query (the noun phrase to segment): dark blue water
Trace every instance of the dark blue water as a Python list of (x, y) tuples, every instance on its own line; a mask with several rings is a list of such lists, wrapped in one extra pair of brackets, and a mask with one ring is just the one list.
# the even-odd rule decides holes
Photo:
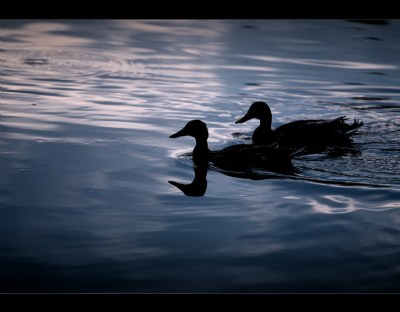
[[(94, 20), (1, 20), (0, 183), (0, 292), (400, 292), (400, 22), (396, 19), (380, 25), (337, 20), (170, 20), (166, 21)], [(193, 138), (168, 139), (191, 119), (201, 119), (207, 123), (210, 132), (209, 145), (212, 150), (247, 141), (257, 121), (237, 125), (233, 122), (245, 113), (251, 103), (260, 100), (268, 102), (272, 110), (274, 127), (297, 119), (330, 118), (344, 115), (362, 120), (365, 124), (354, 138), (355, 149), (338, 155), (327, 153), (298, 157), (293, 161), (297, 174), (288, 176), (259, 171), (251, 179), (230, 176), (215, 170), (206, 171), (207, 186), (202, 197), (186, 196), (168, 181), (190, 184), (195, 175), (190, 158), (180, 155), (194, 148)]]

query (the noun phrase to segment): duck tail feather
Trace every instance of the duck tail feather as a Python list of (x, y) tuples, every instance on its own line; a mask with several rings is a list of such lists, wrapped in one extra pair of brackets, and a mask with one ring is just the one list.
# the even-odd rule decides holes
[(349, 135), (350, 135), (357, 131), (362, 125), (363, 127), (363, 122), (358, 119), (354, 119), (354, 121), (352, 125), (350, 125), (350, 129), (344, 134)]

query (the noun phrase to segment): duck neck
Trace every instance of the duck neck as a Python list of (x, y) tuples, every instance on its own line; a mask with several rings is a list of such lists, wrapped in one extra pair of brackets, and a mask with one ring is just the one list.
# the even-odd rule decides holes
[(195, 163), (196, 164), (197, 164), (208, 161), (209, 151), (207, 140), (207, 138), (205, 137), (198, 137), (200, 138), (196, 138), (196, 143), (195, 147), (193, 151), (193, 159)]
[(271, 128), (271, 117), (262, 117), (264, 118), (260, 118), (260, 124), (254, 131), (252, 137), (253, 142), (256, 144), (268, 144), (273, 142), (275, 138), (274, 132)]
[(271, 116), (265, 116), (258, 118), (260, 119), (260, 123), (259, 128), (262, 129), (266, 129), (271, 130), (272, 124), (272, 120)]

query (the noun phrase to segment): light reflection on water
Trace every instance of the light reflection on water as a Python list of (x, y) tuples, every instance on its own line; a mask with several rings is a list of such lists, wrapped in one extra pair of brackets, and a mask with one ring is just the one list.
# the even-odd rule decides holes
[[(324, 201), (326, 201), (331, 204), (324, 204), (313, 199), (311, 199), (309, 204), (318, 212), (325, 213), (348, 213), (356, 211), (357, 209), (361, 209), (375, 211), (381, 211), (385, 210), (390, 209), (400, 208), (400, 202), (391, 202), (378, 205), (374, 203), (369, 205), (368, 204), (355, 201), (351, 198), (343, 196), (336, 196), (326, 195), (322, 196)], [(337, 205), (340, 207), (335, 207)]]
[[(399, 291), (400, 274), (398, 245), (400, 196), (399, 119), (399, 21), (391, 21), (386, 25), (366, 25), (336, 20), (311, 20), (141, 21), (137, 20), (65, 21), (2, 20), (0, 132), (0, 214), (0, 291), (35, 291), (212, 292), (319, 292), (362, 292)], [(186, 196), (168, 181), (190, 184), (195, 176), (190, 157), (181, 156), (193, 148), (193, 138), (168, 139), (190, 119), (203, 119), (209, 127), (211, 150), (237, 143), (246, 143), (257, 123), (253, 121), (237, 126), (234, 122), (256, 100), (266, 100), (271, 106), (274, 127), (296, 119), (329, 118), (344, 115), (362, 120), (365, 124), (354, 138), (356, 150), (339, 155), (325, 154), (303, 156), (295, 159), (296, 175), (288, 176), (259, 171), (245, 179), (210, 169), (206, 172), (207, 186), (203, 197)]]

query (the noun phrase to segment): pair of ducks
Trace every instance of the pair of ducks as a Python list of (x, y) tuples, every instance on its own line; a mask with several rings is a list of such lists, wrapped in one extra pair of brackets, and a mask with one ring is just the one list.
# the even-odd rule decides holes
[(254, 102), (244, 116), (236, 121), (236, 123), (243, 123), (251, 119), (255, 118), (260, 120), (260, 125), (253, 133), (252, 138), (253, 144), (239, 144), (227, 147), (218, 151), (209, 150), (207, 141), (208, 137), (208, 130), (206, 124), (200, 120), (193, 120), (188, 122), (183, 129), (169, 137), (176, 138), (184, 136), (192, 136), (197, 141), (192, 154), (194, 165), (199, 166), (208, 165), (209, 161), (219, 169), (231, 171), (244, 170), (253, 167), (276, 171), (283, 171), (291, 166), (291, 161), (294, 156), (302, 152), (310, 153), (320, 151), (331, 146), (349, 146), (351, 143), (350, 136), (364, 124), (357, 119), (351, 124), (345, 124), (346, 117), (340, 117), (329, 120), (299, 120), (285, 124), (273, 130), (271, 129), (272, 121), (272, 115), (269, 106), (264, 102)]

